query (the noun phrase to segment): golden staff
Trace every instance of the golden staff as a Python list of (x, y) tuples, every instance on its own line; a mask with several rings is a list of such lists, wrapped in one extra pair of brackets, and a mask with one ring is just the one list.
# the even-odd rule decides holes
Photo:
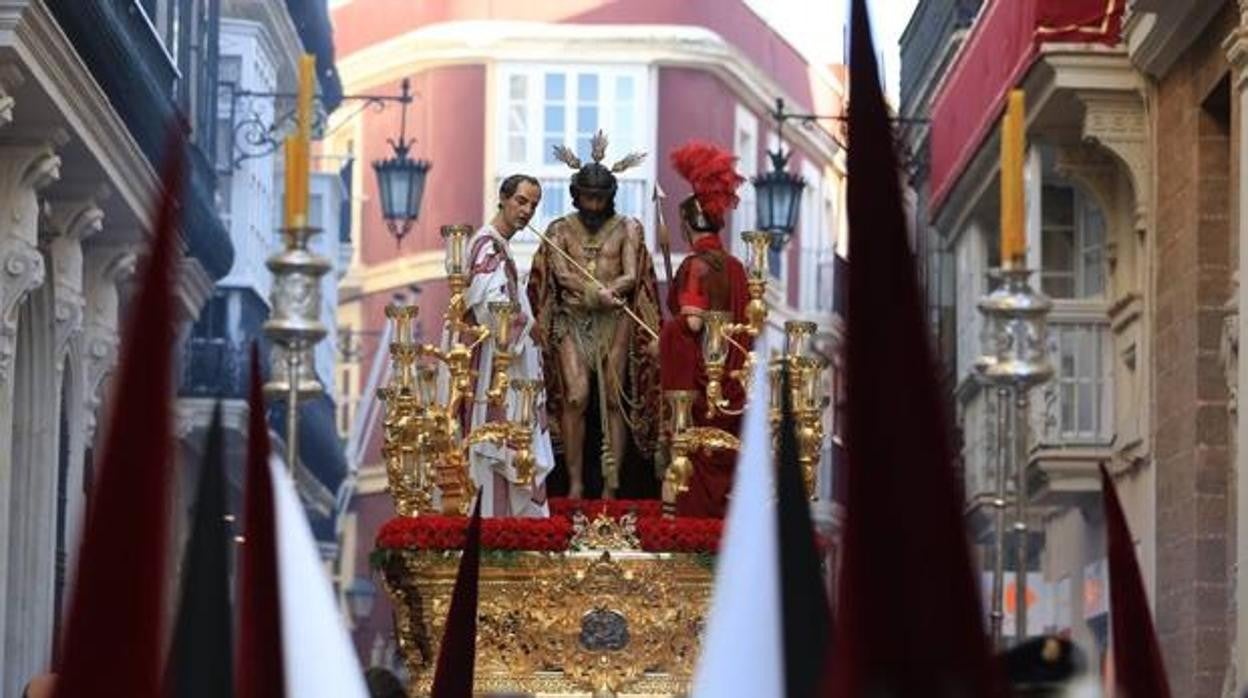
[[(597, 279), (585, 268), (546, 236), (531, 225), (526, 223), (526, 228), (536, 234), (542, 242), (558, 253), (571, 265), (591, 282), (600, 287), (605, 288), (601, 282)], [(621, 302), (618, 307), (626, 313), (640, 328), (644, 330), (655, 340), (659, 339), (658, 334), (633, 311), (626, 305)]]

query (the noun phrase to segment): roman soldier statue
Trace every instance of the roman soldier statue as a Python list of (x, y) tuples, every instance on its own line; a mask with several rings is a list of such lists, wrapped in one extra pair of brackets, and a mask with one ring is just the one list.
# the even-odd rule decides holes
[[(612, 497), (620, 483), (620, 469), (627, 441), (631, 439), (645, 461), (649, 460), (656, 435), (660, 400), (657, 363), (647, 347), (659, 327), (657, 280), (640, 221), (615, 212), (616, 174), (641, 162), (645, 154), (632, 153), (610, 166), (603, 164), (608, 140), (600, 130), (591, 141), (591, 161), (584, 163), (567, 147), (555, 147), (555, 156), (574, 170), (569, 191), (575, 211), (551, 221), (534, 258), (527, 289), (536, 320), (535, 334), (543, 350), (549, 415), (557, 450), (561, 448), (569, 479), (569, 498), (584, 497), (586, 453), (600, 453), (604, 499)], [(596, 400), (603, 440), (587, 444), (586, 414), (591, 395)], [(649, 463), (643, 466), (647, 477), (653, 478)]]
[[(662, 390), (687, 390), (696, 392), (691, 417), (694, 426), (712, 426), (739, 436), (745, 392), (738, 380), (724, 380), (722, 396), (728, 404), (708, 418), (706, 389), (708, 381), (702, 354), (703, 314), (708, 311), (726, 311), (734, 324), (747, 324), (746, 307), (749, 300), (744, 264), (726, 250), (721, 235), (727, 213), (739, 203), (736, 190), (744, 180), (735, 170), (735, 157), (711, 143), (691, 142), (671, 153), (673, 168), (690, 183), (693, 192), (679, 204), (681, 230), (691, 251), (676, 271), (667, 299), (670, 316), (663, 327), (660, 340)], [(686, 491), (676, 500), (676, 513), (681, 516), (723, 517), (733, 479), (736, 451), (721, 450), (712, 452), (698, 450), (689, 455), (693, 467)], [(729, 346), (724, 375), (729, 376), (743, 368), (750, 342), (739, 334)]]

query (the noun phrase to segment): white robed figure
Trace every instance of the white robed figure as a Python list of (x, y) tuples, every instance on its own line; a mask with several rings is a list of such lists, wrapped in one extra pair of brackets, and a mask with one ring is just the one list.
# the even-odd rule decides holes
[[(465, 291), (466, 321), (486, 327), (494, 327), (495, 320), (490, 311), (490, 303), (509, 302), (518, 307), (511, 324), (511, 360), (507, 373), (510, 380), (542, 380), (541, 352), (532, 338), (533, 316), (527, 296), (519, 283), (517, 269), (510, 252), (509, 239), (527, 225), (540, 201), (541, 191), (537, 180), (523, 175), (514, 175), (505, 179), (500, 187), (498, 211), (489, 224), (479, 229), (467, 242), (467, 287)], [(469, 452), (470, 474), (475, 484), (482, 488), (482, 516), (544, 517), (549, 515), (545, 492), (545, 479), (554, 466), (554, 455), (546, 419), (545, 394), (544, 389), (537, 394), (533, 412), (531, 453), (534, 459), (533, 479), (521, 482), (513, 462), (514, 452), (502, 444), (474, 443)], [(492, 339), (480, 343), (474, 353), (473, 362), (477, 375), (467, 431), (489, 421), (515, 420), (518, 410), (519, 398), (514, 391), (507, 391), (502, 404), (491, 404), (488, 398), (495, 347)]]

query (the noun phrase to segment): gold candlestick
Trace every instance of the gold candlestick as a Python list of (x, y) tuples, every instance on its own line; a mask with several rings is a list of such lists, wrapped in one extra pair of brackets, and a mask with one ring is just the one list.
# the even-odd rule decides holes
[(384, 315), (395, 324), (394, 340), (389, 345), (392, 367), (392, 381), (378, 390), (377, 395), (385, 405), (382, 453), (386, 466), (388, 484), (398, 513), (405, 516), (414, 515), (429, 508), (431, 497), (428, 485), (428, 466), (418, 445), (422, 430), (420, 397), (415, 385), (415, 362), (418, 356), (417, 348), (412, 339), (412, 324), (419, 312), (418, 306), (387, 305)]
[(772, 234), (765, 231), (744, 231), (741, 238), (747, 245), (747, 288), (750, 299), (746, 309), (750, 336), (757, 336), (761, 331), (767, 318), (767, 309), (764, 297), (769, 273), (768, 266), (768, 250)]
[(487, 307), (492, 318), (494, 345), (492, 364), (491, 386), (488, 391), (488, 399), (493, 404), (501, 404), (508, 389), (509, 377), (508, 373), (512, 358), (510, 349), (511, 341), (511, 326), (513, 319), (520, 311), (519, 305), (512, 301), (488, 302)]
[(473, 231), (472, 226), (465, 224), (441, 226), (441, 235), (445, 241), (445, 266), (450, 294), (447, 313), (449, 322), (456, 331), (461, 327), (466, 309), (464, 294), (467, 282), (466, 263), (466, 244)]
[(544, 388), (544, 381), (536, 379), (519, 379), (511, 382), (510, 387), (517, 395), (517, 410), (511, 421), (514, 425), (513, 446), (515, 450), (513, 462), (518, 480), (522, 482), (533, 481), (536, 464), (532, 448), (532, 425), (534, 421), (537, 397)]
[(723, 330), (730, 324), (731, 316), (725, 311), (707, 311), (702, 314), (703, 323), (702, 344), (702, 354), (708, 381), (706, 386), (707, 406), (707, 418), (713, 418), (726, 403), (722, 396), (722, 379), (727, 356), (727, 344)]
[(668, 402), (671, 419), (671, 457), (663, 480), (662, 495), (665, 516), (674, 516), (677, 496), (688, 489), (687, 484), (692, 472), (692, 465), (688, 455), (688, 442), (682, 437), (691, 424), (691, 406), (697, 395), (696, 391), (678, 390), (670, 390), (663, 393)]

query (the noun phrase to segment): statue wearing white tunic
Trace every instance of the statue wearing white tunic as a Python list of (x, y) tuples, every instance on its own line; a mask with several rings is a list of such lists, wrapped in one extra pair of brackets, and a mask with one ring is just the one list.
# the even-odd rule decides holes
[[(465, 256), (467, 283), (464, 293), (464, 323), (495, 329), (495, 320), (490, 311), (490, 303), (510, 303), (516, 308), (510, 328), (508, 381), (529, 380), (541, 385), (543, 377), (542, 357), (531, 332), (534, 321), (528, 298), (521, 287), (508, 240), (529, 223), (542, 197), (539, 181), (530, 176), (516, 173), (501, 182), (496, 215), (467, 241)], [(482, 489), (482, 512), (484, 516), (548, 517), (545, 481), (555, 462), (547, 421), (545, 390), (538, 391), (533, 405), (530, 453), (533, 459), (532, 476), (522, 480), (516, 468), (514, 451), (501, 444), (481, 443), (469, 447), (469, 473), (475, 485)], [(463, 437), (487, 422), (517, 421), (520, 400), (515, 391), (506, 390), (501, 401), (489, 399), (496, 337), (489, 337), (474, 349), (471, 368), (476, 372), (474, 393), (457, 412)], [(444, 364), (439, 367), (437, 388), (440, 400), (446, 401), (449, 391), (449, 374)], [(451, 341), (448, 327), (444, 327), (442, 346), (446, 350)]]
[[(511, 382), (522, 379), (542, 381), (541, 353), (532, 338), (533, 317), (526, 294), (521, 292), (515, 263), (511, 256), (507, 239), (491, 223), (477, 231), (467, 243), (468, 285), (465, 293), (466, 321), (489, 328), (495, 326), (489, 308), (491, 302), (514, 302), (519, 309), (511, 323), (512, 359), (507, 370)], [(533, 480), (521, 482), (513, 462), (514, 452), (502, 444), (482, 443), (473, 445), (469, 452), (470, 474), (475, 484), (483, 489), (482, 512), (484, 516), (510, 516), (543, 517), (549, 515), (545, 493), (545, 478), (554, 467), (554, 456), (546, 420), (545, 390), (538, 393), (533, 412), (531, 451), (535, 460)], [(515, 420), (520, 398), (510, 389), (501, 404), (491, 404), (487, 396), (491, 383), (495, 347), (492, 339), (480, 343), (474, 354), (473, 363), (477, 376), (467, 432), (488, 421)]]

